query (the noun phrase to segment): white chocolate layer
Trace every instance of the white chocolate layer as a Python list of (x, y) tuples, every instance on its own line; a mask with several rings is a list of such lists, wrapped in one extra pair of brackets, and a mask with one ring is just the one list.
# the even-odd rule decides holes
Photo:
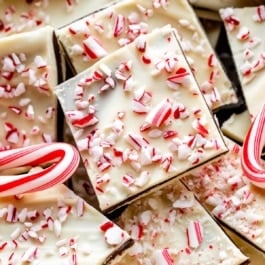
[(250, 0), (252, 1), (246, 0), (216, 0), (212, 1), (206, 0), (189, 0), (190, 3), (195, 6), (212, 10), (217, 11), (222, 8), (229, 7), (236, 7), (255, 6), (261, 4), (265, 3), (264, 2), (263, 0)]
[(230, 265), (241, 264), (247, 260), (247, 257), (242, 254), (238, 248), (234, 245), (217, 224), (197, 201), (192, 193), (185, 188), (180, 182), (174, 180), (169, 186), (144, 197), (128, 206), (128, 208), (122, 214), (119, 222), (124, 229), (130, 234), (135, 241), (134, 245), (118, 265), (129, 264), (135, 265), (142, 264), (193, 265), (229, 264)]
[(12, 0), (0, 0), (1, 7), (0, 12), (0, 37), (1, 37), (21, 32), (30, 31), (48, 25), (58, 28), (72, 22), (77, 19), (95, 11), (113, 2), (113, 0), (99, 0), (95, 1), (79, 0), (55, 0), (57, 1), (49, 0), (20, 0), (16, 1)]
[(136, 41), (104, 58), (87, 70), (66, 82), (56, 87), (55, 92), (58, 97), (82, 157), (90, 179), (99, 199), (100, 209), (105, 210), (114, 208), (145, 191), (181, 174), (226, 152), (226, 148), (219, 131), (194, 79), (188, 64), (183, 55), (174, 33), (170, 27), (166, 27), (140, 37)]
[[(0, 263), (13, 265), (32, 264), (44, 265), (87, 264), (94, 264), (96, 265), (109, 264), (106, 260), (115, 261), (115, 256), (114, 252), (122, 248), (126, 249), (125, 244), (131, 240), (128, 234), (89, 205), (63, 185), (59, 185), (50, 189), (40, 192), (25, 195), (21, 198), (10, 197), (2, 198), (0, 204), (0, 221), (1, 229), (0, 242), (1, 250)], [(121, 250), (120, 257), (116, 257), (118, 261), (123, 254)], [(113, 254), (113, 260), (110, 259)]]
[(242, 171), (240, 157), (241, 147), (231, 141), (227, 140), (230, 150), (230, 152), (218, 160), (195, 171), (183, 179), (184, 182), (189, 188), (215, 217), (219, 219), (235, 231), (251, 242), (257, 247), (264, 251), (265, 251), (265, 225), (264, 221), (265, 209), (265, 199), (264, 190), (255, 187), (248, 182)]
[(244, 140), (247, 132), (251, 124), (251, 118), (248, 111), (245, 111), (239, 114), (232, 114), (231, 117), (222, 124), (221, 129), (224, 134), (225, 135), (235, 141), (240, 142), (238, 143), (243, 143)]
[(53, 93), (53, 89), (58, 83), (57, 72), (58, 74), (53, 41), (53, 29), (48, 26), (38, 30), (28, 33), (22, 33), (0, 39), (0, 137), (0, 148), (10, 148), (44, 142), (51, 142), (56, 140), (57, 129), (56, 122), (57, 102), (56, 97)]
[(265, 256), (263, 252), (258, 249), (250, 243), (245, 240), (239, 235), (235, 232), (228, 228), (224, 226), (221, 227), (224, 229), (224, 230), (236, 245), (239, 246), (241, 251), (249, 258), (250, 262), (249, 264), (252, 265), (260, 265), (262, 262), (262, 265), (265, 261)]
[(238, 74), (245, 100), (249, 111), (252, 116), (256, 115), (263, 105), (265, 96), (264, 84), (265, 62), (264, 64), (265, 42), (262, 33), (265, 27), (265, 17), (264, 13), (265, 6), (258, 6), (260, 7), (238, 8), (229, 8), (220, 10), (220, 13), (225, 25), (229, 42)]
[[(79, 73), (92, 65), (101, 58), (108, 54), (129, 43), (141, 34), (149, 33), (154, 29), (162, 27), (168, 24), (177, 29), (181, 42), (183, 50), (188, 60), (191, 65), (196, 78), (205, 96), (205, 98), (209, 106), (214, 109), (219, 106), (237, 101), (236, 96), (231, 84), (223, 70), (220, 63), (213, 50), (199, 22), (195, 13), (186, 0), (175, 0), (162, 2), (155, 0), (124, 0), (108, 8), (79, 20), (57, 31), (58, 37), (62, 43), (69, 57), (76, 72)], [(93, 51), (89, 53), (84, 48), (88, 42), (93, 44)]]

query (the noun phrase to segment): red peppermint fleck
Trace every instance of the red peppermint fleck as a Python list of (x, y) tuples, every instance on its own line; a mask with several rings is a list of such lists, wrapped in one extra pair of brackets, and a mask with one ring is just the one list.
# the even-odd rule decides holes
[(126, 138), (127, 142), (133, 147), (137, 150), (141, 150), (143, 148), (148, 146), (149, 144), (148, 140), (144, 138), (144, 137), (139, 134), (129, 133)]
[(161, 162), (162, 169), (163, 167), (166, 172), (169, 172), (173, 161), (173, 155), (169, 153), (170, 154), (166, 154), (163, 158)]
[(248, 39), (250, 35), (250, 32), (248, 28), (246, 27), (241, 27), (237, 35), (237, 38), (241, 40), (243, 40), (243, 41)]
[(152, 127), (152, 125), (151, 124), (146, 122), (147, 123), (143, 123), (140, 127), (140, 132), (144, 132), (149, 131)]
[(166, 139), (172, 138), (177, 136), (178, 134), (176, 131), (172, 130), (168, 130), (163, 133), (163, 138)]
[(192, 248), (196, 248), (202, 243), (203, 239), (203, 233), (201, 223), (198, 221), (191, 221), (188, 226), (186, 230), (187, 238), (188, 242), (188, 246)]
[(70, 34), (75, 35), (77, 32), (71, 27), (69, 27), (68, 30), (70, 33)]
[(187, 77), (188, 75), (189, 77), (189, 72), (186, 71), (188, 70), (182, 67), (178, 69), (173, 76), (168, 77), (168, 79), (167, 80), (173, 83), (175, 83), (179, 84), (183, 83), (183, 78)]
[(46, 62), (40, 55), (36, 55), (38, 56), (35, 56), (34, 61), (35, 64), (38, 69), (46, 68), (47, 67), (47, 63)]
[(120, 14), (116, 16), (114, 24), (114, 31), (113, 33), (114, 37), (119, 37), (117, 36), (121, 35), (125, 28), (125, 17), (122, 15)]
[(135, 182), (135, 179), (130, 175), (126, 174), (122, 176), (122, 182), (124, 186), (129, 187)]
[(137, 38), (136, 43), (136, 48), (137, 48), (139, 52), (144, 53), (146, 50), (146, 45), (147, 45), (144, 35), (141, 35), (141, 36)]
[(143, 63), (146, 64), (150, 64), (152, 62), (151, 58), (145, 55), (143, 55), (142, 58)]
[(143, 114), (148, 113), (149, 109), (149, 107), (145, 105), (145, 104), (138, 100), (134, 99), (133, 98), (132, 104), (132, 108), (133, 112), (137, 113), (138, 114)]
[(132, 238), (136, 240), (140, 240), (143, 237), (144, 233), (144, 229), (142, 225), (140, 224), (135, 224), (133, 225), (132, 225), (130, 233)]
[(114, 226), (113, 222), (109, 221), (107, 221), (101, 225), (100, 226), (100, 230), (104, 232), (105, 232), (109, 229)]
[(1, 242), (0, 245), (0, 251), (4, 250), (8, 243), (6, 242)]
[(253, 20), (257, 22), (263, 22), (265, 19), (265, 6), (263, 5), (261, 5), (257, 7), (256, 10), (256, 14), (253, 15)]
[(216, 64), (215, 56), (213, 53), (209, 55), (208, 60), (208, 66), (210, 67), (214, 67)]
[(95, 117), (94, 113), (89, 113), (83, 117), (78, 119), (74, 119), (72, 122), (73, 125), (79, 128), (86, 128), (84, 127), (95, 125), (98, 121), (99, 120)]
[(8, 81), (9, 81), (13, 78), (14, 74), (14, 72), (2, 72), (1, 75), (2, 77)]
[(169, 252), (168, 248), (162, 248), (164, 249), (154, 251), (153, 256), (154, 257), (152, 257), (155, 262), (155, 264), (160, 265), (173, 265), (174, 263), (174, 261)]
[(201, 119), (196, 119), (194, 123), (193, 122), (194, 127), (197, 131), (197, 132), (203, 136), (207, 136), (209, 133), (208, 129), (207, 129), (206, 125), (203, 124), (200, 120)]
[(10, 130), (6, 133), (6, 138), (5, 136), (6, 141), (10, 143), (16, 144), (20, 141), (19, 140), (20, 135), (18, 129), (15, 128)]
[(239, 145), (238, 144), (234, 144), (231, 150), (233, 152), (231, 153), (238, 154), (239, 153), (241, 149)]
[(103, 47), (93, 36), (89, 36), (88, 38), (83, 41), (83, 44), (84, 50), (87, 56), (92, 59), (97, 59), (103, 57), (107, 55), (107, 52)]
[(18, 114), (18, 115), (22, 113), (22, 109), (18, 107), (14, 106), (8, 106), (8, 108), (16, 114)]
[(172, 108), (171, 103), (169, 99), (165, 99), (162, 101), (153, 108), (151, 110), (148, 114), (146, 118), (146, 122), (155, 126), (158, 127), (162, 126), (168, 119), (170, 116), (172, 112)]
[(229, 24), (233, 26), (238, 26), (240, 25), (240, 21), (239, 18), (235, 17), (237, 16), (231, 15), (229, 16), (228, 16), (223, 20), (227, 23), (225, 24)]
[(129, 75), (124, 81), (122, 87), (124, 91), (131, 91), (134, 85), (134, 83), (132, 75)]

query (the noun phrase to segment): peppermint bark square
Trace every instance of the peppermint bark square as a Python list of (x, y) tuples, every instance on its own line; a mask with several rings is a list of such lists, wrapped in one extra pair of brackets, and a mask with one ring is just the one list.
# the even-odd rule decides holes
[(91, 14), (60, 29), (56, 33), (63, 46), (75, 72), (79, 73), (92, 65), (103, 57), (120, 48), (129, 44), (137, 37), (142, 34), (150, 33), (154, 29), (159, 28), (169, 24), (177, 30), (184, 53), (192, 67), (195, 76), (210, 108), (215, 109), (223, 105), (237, 102), (236, 94), (234, 90), (211, 46), (207, 37), (195, 13), (186, 0), (159, 1), (155, 0), (127, 0), (117, 2), (117, 3), (101, 11)]
[(256, 7), (232, 8), (221, 9), (220, 14), (225, 26), (226, 31), (233, 57), (247, 107), (251, 116), (256, 116), (259, 111), (262, 107), (264, 103), (265, 94), (264, 85), (265, 62), (264, 58), (265, 54), (265, 42), (262, 33), (265, 28), (265, 5), (261, 5)]
[(241, 153), (242, 151), (240, 146), (227, 138), (226, 141), (229, 148), (229, 153), (228, 153), (212, 163), (195, 170), (183, 178), (183, 181), (190, 190), (195, 194), (198, 199), (209, 211), (215, 217), (232, 230), (235, 231), (245, 239), (253, 244), (257, 248), (265, 252), (265, 226), (264, 222), (265, 210), (265, 200), (264, 189), (258, 188), (251, 184), (243, 172), (241, 166)]
[(37, 264), (41, 265), (50, 264), (54, 265), (75, 264), (87, 264), (104, 265), (119, 261), (133, 242), (128, 233), (123, 230), (118, 226), (89, 205), (82, 199), (76, 195), (64, 185), (57, 185), (49, 189), (42, 191), (33, 193), (29, 193), (20, 197), (13, 196), (1, 198), (0, 207), (0, 214), (1, 236), (0, 240), (1, 252), (0, 260), (1, 264)]
[(169, 26), (138, 38), (134, 42), (104, 58), (90, 68), (80, 74), (56, 87), (55, 92), (62, 106), (67, 121), (70, 127), (97, 196), (101, 210), (110, 211), (136, 198), (141, 194), (166, 182), (184, 173), (188, 170), (207, 162), (225, 153), (227, 149), (209, 109), (199, 89), (180, 47), (174, 30)]
[(26, 33), (21, 33), (0, 39), (0, 137), (0, 148), (5, 149), (45, 142), (51, 142), (56, 140), (57, 132), (57, 114), (57, 99), (52, 90), (58, 83), (59, 70), (57, 64), (54, 42), (54, 29), (48, 26), (38, 30)]
[(118, 222), (131, 236), (135, 240), (135, 244), (128, 252), (118, 265), (129, 264), (133, 265), (144, 264), (160, 264), (171, 265), (175, 264), (184, 265), (201, 265), (222, 264), (237, 265), (245, 263), (248, 259), (232, 241), (228, 237), (195, 198), (193, 193), (187, 190), (183, 184), (178, 181), (173, 181), (173, 183), (138, 200), (129, 205), (121, 215)]

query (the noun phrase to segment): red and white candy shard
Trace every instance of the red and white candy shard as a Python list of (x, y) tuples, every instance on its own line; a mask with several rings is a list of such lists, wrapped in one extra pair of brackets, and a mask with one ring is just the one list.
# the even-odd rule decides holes
[(199, 221), (191, 221), (188, 226), (186, 230), (188, 243), (189, 247), (193, 248), (197, 248), (202, 243), (203, 239), (203, 234), (202, 227)]
[(152, 258), (153, 258), (154, 262), (156, 263), (154, 264), (161, 265), (172, 265), (174, 264), (174, 260), (173, 259), (170, 255), (169, 250), (167, 248), (163, 248), (165, 249), (157, 250), (155, 251)]
[[(43, 190), (65, 181), (74, 173), (79, 164), (80, 157), (78, 151), (71, 145), (64, 143), (52, 143), (48, 144), (40, 144), (3, 151), (0, 152), (0, 197), (21, 194)], [(17, 169), (19, 172), (19, 168), (35, 168), (37, 169), (21, 174), (13, 175), (12, 172)], [(6, 174), (6, 172), (10, 172), (12, 174)], [(4, 173), (2, 176), (1, 172)], [(40, 169), (36, 168), (41, 167)]]
[(247, 134), (243, 144), (241, 160), (242, 168), (243, 171), (249, 180), (255, 185), (259, 187), (265, 188), (265, 168), (263, 163), (262, 165), (261, 156), (262, 151), (265, 141), (265, 104), (257, 115), (254, 120)]
[(172, 112), (172, 107), (169, 99), (167, 98), (166, 98), (153, 108), (149, 113), (146, 118), (146, 121), (151, 124), (157, 127), (160, 127), (169, 117)]

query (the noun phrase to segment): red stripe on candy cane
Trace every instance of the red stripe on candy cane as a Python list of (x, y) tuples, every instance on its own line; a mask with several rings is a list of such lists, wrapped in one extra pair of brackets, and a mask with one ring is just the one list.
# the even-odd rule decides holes
[(21, 194), (38, 191), (50, 188), (54, 185), (65, 182), (75, 172), (80, 160), (79, 152), (71, 145), (63, 143), (48, 143), (46, 144), (41, 144), (2, 151), (0, 153), (0, 174), (9, 170), (17, 169), (21, 167), (34, 167), (39, 166), (44, 167), (43, 169), (22, 174), (15, 175), (9, 174), (0, 175), (0, 197)]
[(242, 150), (241, 161), (242, 169), (247, 178), (255, 185), (259, 187), (265, 188), (265, 169), (262, 164), (261, 159), (261, 155), (262, 151), (265, 141), (265, 104), (259, 113), (258, 113), (250, 127), (244, 140)]

